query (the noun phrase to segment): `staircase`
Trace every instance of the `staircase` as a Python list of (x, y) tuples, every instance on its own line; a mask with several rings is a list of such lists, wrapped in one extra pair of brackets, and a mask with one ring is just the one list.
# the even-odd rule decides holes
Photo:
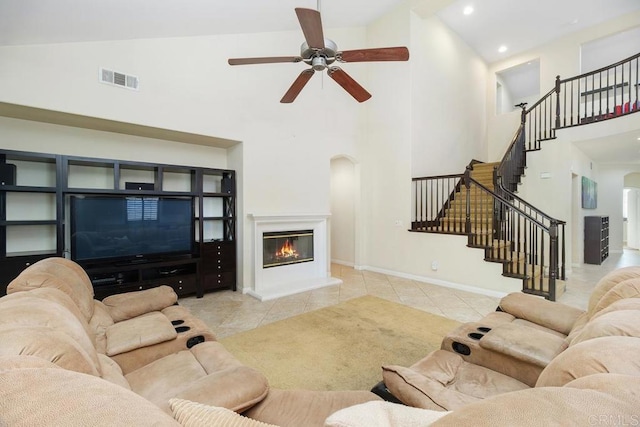
[(640, 53), (619, 62), (590, 73), (563, 80), (558, 76), (554, 88), (527, 110), (526, 104), (519, 105), (522, 109), (521, 123), (503, 159), (497, 163), (470, 162), (463, 174), (413, 178), (412, 186), (414, 210), (411, 231), (418, 232), (464, 235), (468, 237), (468, 247), (482, 249), (485, 261), (502, 263), (504, 276), (522, 279), (523, 292), (542, 296), (553, 301), (565, 290), (565, 222), (553, 218), (516, 195), (517, 190), (526, 169), (526, 152), (542, 149), (542, 142), (555, 139), (557, 130), (615, 118), (640, 111), (639, 85)]
[[(418, 199), (431, 200), (439, 205), (438, 199), (445, 199), (441, 209), (433, 220), (419, 221), (413, 222), (411, 231), (420, 232), (466, 235), (468, 239), (467, 247), (484, 250), (484, 261), (502, 264), (503, 276), (522, 279), (524, 288), (529, 293), (545, 296), (552, 294), (556, 297), (562, 290), (564, 285), (557, 280), (552, 291), (548, 279), (544, 274), (545, 270), (542, 263), (536, 261), (540, 258), (537, 248), (539, 244), (540, 232), (527, 224), (522, 215), (514, 210), (511, 203), (496, 194), (494, 186), (496, 170), (501, 163), (484, 163), (472, 161), (464, 174), (441, 177), (421, 178), (414, 179)], [(518, 221), (519, 225), (512, 227), (513, 221)], [(530, 241), (529, 236), (535, 236), (534, 240)], [(513, 227), (517, 232), (509, 232)]]

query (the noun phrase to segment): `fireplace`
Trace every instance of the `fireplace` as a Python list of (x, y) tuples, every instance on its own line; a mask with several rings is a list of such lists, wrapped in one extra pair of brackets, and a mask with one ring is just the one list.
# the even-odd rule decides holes
[(252, 287), (242, 290), (263, 301), (343, 283), (340, 279), (331, 277), (330, 270), (328, 236), (328, 222), (329, 214), (269, 214), (265, 215), (249, 214), (253, 222), (254, 262)]
[(313, 239), (314, 241), (313, 229), (307, 230), (300, 230), (269, 232), (263, 232), (263, 268), (269, 268), (307, 262), (312, 262), (314, 259), (314, 254)]

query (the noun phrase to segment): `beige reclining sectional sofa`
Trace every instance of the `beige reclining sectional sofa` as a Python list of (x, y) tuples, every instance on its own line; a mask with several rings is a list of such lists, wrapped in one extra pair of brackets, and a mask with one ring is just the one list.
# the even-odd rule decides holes
[[(52, 257), (28, 268), (8, 286), (8, 295), (0, 299), (0, 426), (32, 425), (221, 426), (333, 426), (520, 425), (613, 425), (640, 423), (640, 341), (638, 337), (640, 290), (631, 270), (622, 270), (599, 283), (585, 312), (526, 296), (507, 296), (501, 304), (502, 312), (493, 313), (481, 322), (461, 326), (443, 340), (442, 348), (411, 367), (384, 365), (383, 378), (390, 392), (406, 404), (387, 403), (369, 391), (312, 391), (271, 389), (263, 374), (239, 362), (215, 338), (206, 325), (181, 306), (169, 286), (114, 296), (100, 302), (93, 299), (93, 289), (84, 271), (72, 261)], [(510, 336), (510, 344), (501, 349), (496, 343), (488, 344), (493, 334), (498, 342)], [(534, 342), (529, 334), (544, 333), (554, 337)], [(551, 343), (560, 347), (537, 348), (540, 343)], [(509, 332), (513, 327), (524, 328), (521, 332)]]
[[(413, 407), (443, 411), (457, 411), (475, 402), (481, 406), (484, 399), (496, 397), (508, 402), (513, 393), (538, 388), (573, 387), (572, 381), (597, 374), (618, 374), (631, 377), (640, 376), (640, 358), (636, 357), (640, 348), (640, 267), (629, 267), (614, 271), (599, 281), (592, 294), (586, 311), (521, 293), (508, 295), (501, 300), (498, 311), (491, 313), (479, 321), (463, 324), (444, 338), (440, 348), (409, 367), (390, 365), (383, 366), (383, 382), (390, 393), (402, 402)], [(626, 395), (638, 408), (636, 419), (640, 423), (640, 390)], [(585, 380), (577, 383), (597, 386), (598, 382), (589, 382)], [(542, 413), (546, 410), (543, 406), (537, 409)], [(627, 386), (621, 383), (619, 387), (626, 390)]]
[[(8, 285), (7, 296), (0, 298), (0, 425), (148, 425), (164, 425), (153, 420), (171, 420), (170, 399), (248, 413), (254, 418), (285, 426), (322, 425), (326, 417), (338, 409), (379, 398), (369, 391), (317, 392), (275, 390), (269, 388), (267, 380), (261, 373), (241, 363), (222, 346), (205, 324), (183, 307), (176, 305), (177, 297), (169, 286), (105, 298), (102, 302), (93, 299), (93, 288), (85, 272), (75, 262), (62, 258), (49, 258), (27, 268)], [(137, 410), (144, 408), (149, 417), (132, 414), (133, 419), (142, 423), (130, 423), (121, 405)], [(59, 380), (57, 384), (42, 381), (50, 376)], [(97, 408), (98, 402), (115, 408)], [(72, 389), (77, 382), (87, 388)]]

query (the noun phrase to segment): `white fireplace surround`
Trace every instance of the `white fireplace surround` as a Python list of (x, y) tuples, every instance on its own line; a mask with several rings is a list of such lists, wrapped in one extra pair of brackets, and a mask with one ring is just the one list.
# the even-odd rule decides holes
[[(342, 284), (341, 280), (331, 277), (330, 272), (330, 262), (328, 242), (328, 219), (331, 214), (268, 214), (264, 215), (250, 214), (249, 216), (253, 221), (254, 243), (254, 280), (253, 287), (245, 292), (263, 301), (268, 300), (328, 286)], [(263, 268), (263, 233), (268, 232), (289, 231), (294, 230), (313, 230), (314, 261), (268, 268)]]

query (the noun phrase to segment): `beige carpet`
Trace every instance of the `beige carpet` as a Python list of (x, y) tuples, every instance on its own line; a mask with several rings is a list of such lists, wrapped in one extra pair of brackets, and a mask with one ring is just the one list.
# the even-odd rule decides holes
[(312, 390), (368, 390), (381, 380), (381, 364), (410, 365), (439, 347), (443, 336), (457, 326), (459, 322), (372, 296), (364, 296), (329, 307), (310, 312), (221, 339), (224, 346), (241, 361), (265, 374), (272, 387), (285, 389), (300, 388)]

